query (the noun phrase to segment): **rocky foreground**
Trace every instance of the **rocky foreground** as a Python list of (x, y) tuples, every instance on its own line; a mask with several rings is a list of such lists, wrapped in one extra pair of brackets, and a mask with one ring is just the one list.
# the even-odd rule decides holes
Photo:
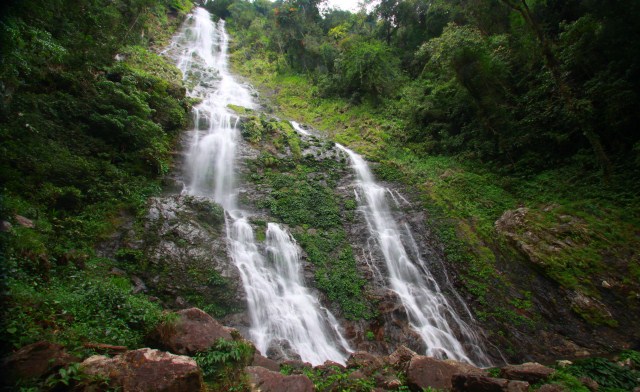
[[(346, 390), (405, 391), (441, 390), (446, 391), (505, 391), (514, 392), (534, 390), (549, 392), (569, 389), (553, 381), (555, 369), (536, 363), (506, 366), (487, 370), (453, 360), (442, 360), (420, 355), (402, 345), (387, 357), (361, 351), (352, 353), (345, 366), (330, 361), (315, 367), (298, 360), (286, 360), (276, 361), (263, 356), (235, 330), (222, 325), (200, 309), (191, 308), (175, 312), (174, 317), (158, 326), (148, 339), (149, 347), (130, 351), (125, 347), (88, 343), (86, 347), (100, 353), (82, 360), (68, 353), (63, 346), (43, 341), (26, 346), (3, 360), (4, 383), (9, 387), (31, 380), (47, 380), (49, 386), (63, 386), (62, 390), (93, 391), (99, 390), (140, 391), (199, 391), (229, 389), (229, 381), (242, 390), (269, 392), (274, 391), (342, 391)], [(230, 373), (230, 368), (220, 367), (227, 373), (211, 376), (194, 358), (213, 349), (222, 340), (229, 342), (241, 342), (251, 348), (247, 359), (228, 357), (217, 362), (234, 362), (237, 371)], [(598, 390), (598, 384), (592, 379), (581, 379), (580, 384), (592, 391)], [(235, 379), (228, 380), (223, 389), (215, 377), (227, 377), (231, 373)], [(71, 375), (64, 383), (56, 382), (64, 379), (59, 375)]]

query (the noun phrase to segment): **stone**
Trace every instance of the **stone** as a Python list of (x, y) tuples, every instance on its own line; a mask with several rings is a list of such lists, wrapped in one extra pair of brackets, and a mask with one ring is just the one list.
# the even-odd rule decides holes
[(570, 366), (574, 363), (572, 361), (566, 360), (557, 360), (556, 363), (557, 366), (561, 368), (565, 368)]
[(262, 392), (280, 392), (284, 391), (299, 392), (314, 392), (314, 385), (308, 377), (303, 375), (291, 375), (287, 376), (277, 372), (271, 371), (265, 368), (256, 366), (251, 366), (246, 368), (246, 374), (248, 375), (253, 388)]
[(368, 352), (362, 351), (358, 351), (353, 353), (352, 353), (346, 363), (347, 367), (351, 369), (356, 368), (360, 370), (364, 375), (369, 376), (378, 370), (384, 367), (384, 361), (379, 357), (375, 355)]
[(131, 293), (136, 294), (149, 291), (143, 280), (136, 276), (132, 276), (131, 279), (134, 285), (134, 286)]
[(594, 392), (598, 391), (599, 387), (599, 385), (596, 381), (589, 377), (583, 377), (579, 378), (579, 381), (592, 392)]
[(177, 311), (178, 319), (172, 322), (164, 322), (157, 327), (150, 337), (150, 342), (154, 343), (159, 348), (164, 349), (176, 354), (189, 355), (193, 355), (198, 352), (203, 352), (214, 346), (215, 342), (220, 338), (229, 340), (233, 340), (230, 329), (222, 325), (205, 312), (197, 308), (190, 308)]
[(501, 377), (512, 380), (519, 380), (526, 381), (533, 384), (544, 381), (555, 372), (555, 370), (535, 362), (531, 362), (518, 365), (507, 365), (501, 369)]
[[(85, 374), (102, 379), (108, 379), (109, 387), (123, 392), (146, 391), (180, 392), (187, 391), (204, 391), (204, 384), (201, 371), (194, 359), (186, 356), (180, 356), (148, 348), (130, 351), (112, 358), (99, 355), (92, 356), (81, 363), (81, 368)], [(86, 385), (85, 391), (95, 390), (95, 385)]]
[(451, 360), (439, 360), (431, 357), (421, 356), (414, 356), (411, 360), (407, 372), (407, 382), (409, 386), (415, 389), (425, 388), (444, 389), (452, 389), (452, 376), (456, 374), (486, 376), (487, 374), (485, 371), (469, 364)]
[(266, 353), (268, 358), (280, 362), (290, 360), (301, 360), (300, 355), (296, 352), (294, 350), (289, 341), (285, 339), (273, 339), (270, 343)]
[(35, 226), (34, 222), (31, 220), (23, 216), (19, 215), (15, 215), (15, 219), (16, 223), (24, 227), (29, 228), (34, 228)]
[(259, 366), (267, 369), (276, 372), (280, 371), (280, 365), (275, 361), (271, 359), (267, 358), (263, 356), (256, 350), (253, 359), (251, 363), (252, 366)]
[(455, 392), (525, 392), (529, 391), (529, 383), (524, 381), (519, 381), (488, 377), (480, 375), (470, 374), (454, 374), (451, 380), (452, 386), (451, 390)]
[(67, 353), (63, 346), (45, 341), (41, 341), (25, 346), (3, 359), (1, 366), (2, 384), (7, 385), (13, 385), (17, 380), (36, 379), (41, 378), (75, 362), (80, 362), (79, 359)]
[(399, 369), (406, 370), (412, 358), (419, 355), (405, 346), (401, 345), (391, 354), (387, 357), (387, 363), (392, 366)]
[(12, 226), (10, 222), (6, 221), (1, 221), (0, 224), (0, 232), (11, 232), (12, 228)]

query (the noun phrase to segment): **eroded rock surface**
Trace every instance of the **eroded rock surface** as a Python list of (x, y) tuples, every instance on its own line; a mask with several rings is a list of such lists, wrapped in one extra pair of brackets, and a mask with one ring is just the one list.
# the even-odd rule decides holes
[(72, 363), (80, 361), (77, 358), (67, 353), (63, 346), (57, 344), (44, 341), (40, 341), (23, 347), (2, 360), (0, 370), (2, 375), (2, 385), (13, 385), (17, 380), (38, 379)]
[(450, 360), (443, 361), (431, 357), (421, 356), (414, 356), (411, 360), (407, 372), (407, 382), (410, 387), (415, 388), (425, 388), (446, 389), (448, 390), (452, 388), (452, 377), (457, 374), (465, 374), (483, 376), (487, 375), (485, 371), (474, 366), (461, 362)]
[[(204, 391), (204, 385), (201, 372), (194, 359), (184, 356), (179, 356), (153, 349), (145, 348), (125, 353), (112, 358), (97, 355), (89, 358), (82, 362), (81, 366), (85, 374), (101, 379), (108, 379), (109, 387), (125, 392), (160, 391), (167, 392)], [(90, 384), (85, 390), (93, 390)]]
[(309, 378), (303, 375), (294, 375), (286, 376), (280, 373), (272, 371), (262, 367), (256, 366), (246, 367), (246, 371), (254, 388), (262, 392), (280, 392), (284, 391), (307, 392), (312, 392), (315, 390), (313, 384)]
[(177, 311), (177, 320), (162, 323), (156, 329), (150, 338), (161, 348), (176, 354), (187, 355), (193, 355), (198, 352), (203, 352), (214, 346), (216, 341), (220, 339), (233, 340), (230, 329), (224, 326), (203, 311), (197, 308), (190, 308)]

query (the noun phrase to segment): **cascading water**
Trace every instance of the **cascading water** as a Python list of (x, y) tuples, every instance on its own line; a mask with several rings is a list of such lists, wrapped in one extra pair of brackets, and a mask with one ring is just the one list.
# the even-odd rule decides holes
[(236, 81), (228, 71), (227, 58), (228, 39), (222, 19), (217, 25), (211, 20), (211, 16), (204, 8), (196, 8), (166, 52), (173, 54), (189, 88), (188, 95), (202, 100), (194, 109), (194, 125), (186, 160), (188, 178), (184, 193), (209, 197), (223, 206), (227, 213), (226, 225), (231, 257), (240, 271), (247, 296), (250, 316), (252, 321), (251, 338), (262, 353), (266, 353), (272, 344), (286, 343), (305, 361), (318, 365), (327, 360), (343, 363), (350, 349), (341, 334), (334, 317), (305, 289), (300, 268), (300, 259), (297, 245), (291, 236), (278, 225), (269, 222), (267, 233), (267, 258), (262, 253), (247, 218), (247, 213), (237, 206), (235, 177), (239, 132), (237, 128), (238, 117), (227, 108), (229, 104), (252, 108), (256, 107), (248, 89)]
[[(423, 261), (419, 258), (416, 244), (409, 229), (400, 230), (392, 215), (386, 199), (389, 190), (377, 184), (365, 160), (357, 154), (343, 146), (338, 145), (349, 157), (358, 180), (357, 196), (372, 236), (375, 240), (385, 260), (388, 273), (388, 284), (400, 299), (405, 309), (412, 328), (419, 333), (427, 348), (427, 355), (454, 359), (482, 366), (489, 366), (490, 362), (484, 350), (480, 336), (461, 319), (444, 296), (438, 284)], [(411, 251), (414, 260), (412, 261), (407, 248)], [(458, 331), (460, 339), (456, 337), (454, 330)]]

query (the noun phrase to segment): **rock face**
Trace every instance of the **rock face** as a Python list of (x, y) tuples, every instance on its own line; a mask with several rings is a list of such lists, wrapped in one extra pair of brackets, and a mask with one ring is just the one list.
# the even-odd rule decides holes
[[(161, 391), (165, 392), (204, 391), (204, 385), (201, 372), (194, 359), (184, 356), (179, 356), (147, 348), (131, 351), (113, 358), (102, 356), (93, 356), (82, 362), (81, 366), (86, 375), (109, 379), (109, 388), (116, 388), (123, 392)], [(90, 384), (85, 390), (93, 390)]]
[(2, 385), (12, 385), (19, 379), (38, 379), (74, 362), (79, 362), (78, 359), (68, 354), (62, 346), (49, 342), (41, 341), (23, 347), (14, 353), (3, 359), (1, 367), (2, 381)]
[(178, 319), (171, 322), (165, 322), (158, 326), (152, 335), (150, 340), (154, 342), (161, 348), (176, 354), (187, 355), (194, 355), (195, 353), (205, 351), (214, 346), (215, 342), (220, 338), (229, 340), (233, 339), (229, 328), (223, 326), (205, 312), (197, 308), (190, 308), (177, 311)]
[(244, 312), (246, 297), (239, 272), (227, 252), (224, 211), (220, 206), (203, 197), (184, 195), (171, 196), (151, 198), (148, 203), (148, 212), (139, 225), (131, 225), (120, 238), (112, 238), (110, 242), (101, 245), (99, 252), (100, 256), (116, 258), (132, 277), (137, 290), (159, 298), (164, 307), (181, 309), (196, 306), (218, 317)]
[(452, 389), (452, 376), (457, 374), (486, 376), (486, 372), (483, 370), (471, 365), (451, 360), (444, 361), (429, 357), (423, 356), (416, 356), (411, 359), (407, 372), (407, 382), (410, 387), (421, 389), (419, 388)]
[(262, 367), (252, 366), (245, 369), (255, 389), (264, 392), (280, 392), (284, 391), (299, 392), (314, 392), (314, 386), (310, 379), (303, 375), (296, 375), (286, 376), (277, 372), (271, 371)]
[(262, 367), (275, 372), (279, 372), (280, 368), (279, 364), (275, 361), (270, 359), (263, 356), (256, 350), (251, 365), (253, 366), (257, 366)]
[(538, 363), (532, 363), (531, 362), (518, 365), (510, 365), (506, 366), (501, 369), (501, 377), (512, 380), (519, 380), (526, 381), (532, 384), (541, 382), (545, 380), (555, 372), (555, 370)]
[(529, 383), (522, 381), (517, 381), (502, 379), (470, 374), (457, 374), (452, 377), (452, 390), (456, 392), (525, 392), (529, 391)]

